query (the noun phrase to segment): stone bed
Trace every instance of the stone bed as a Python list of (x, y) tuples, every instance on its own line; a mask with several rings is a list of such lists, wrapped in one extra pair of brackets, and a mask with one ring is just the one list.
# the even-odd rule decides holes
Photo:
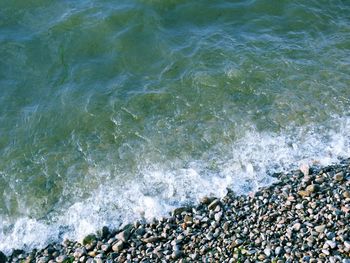
[(17, 249), (7, 258), (0, 251), (0, 262), (148, 262), (313, 262), (337, 262), (350, 263), (350, 158), (335, 165), (319, 168), (304, 166), (300, 170), (273, 175), (279, 179), (276, 183), (251, 195), (237, 196), (230, 191), (221, 199), (205, 197), (197, 207), (182, 207), (174, 210), (171, 216), (157, 219), (147, 223), (138, 221), (118, 230), (110, 230), (106, 227), (97, 233), (88, 236), (80, 243), (66, 240), (61, 244), (52, 244), (41, 250), (34, 250), (28, 253)]

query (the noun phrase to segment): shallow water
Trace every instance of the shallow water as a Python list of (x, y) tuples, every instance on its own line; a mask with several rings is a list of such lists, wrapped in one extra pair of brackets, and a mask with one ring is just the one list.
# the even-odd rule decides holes
[(66, 238), (78, 239), (104, 225), (116, 226), (137, 218), (164, 215), (174, 207), (193, 202), (203, 195), (224, 195), (227, 186), (239, 193), (247, 193), (272, 182), (271, 173), (297, 167), (301, 163), (331, 163), (342, 157), (350, 157), (350, 3), (346, 1), (191, 1), (176, 0), (74, 1), (0, 1), (0, 250), (7, 252), (14, 248), (30, 248)]

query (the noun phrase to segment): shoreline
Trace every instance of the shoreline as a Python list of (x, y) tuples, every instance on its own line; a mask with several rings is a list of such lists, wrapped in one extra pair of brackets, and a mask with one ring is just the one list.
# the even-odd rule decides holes
[(221, 199), (204, 197), (198, 205), (191, 207), (181, 207), (174, 210), (171, 216), (155, 219), (151, 222), (137, 221), (118, 230), (111, 230), (105, 227), (97, 233), (88, 235), (81, 244), (76, 241), (65, 240), (62, 244), (55, 243), (39, 250), (35, 249), (27, 253), (21, 250), (16, 250), (7, 258), (0, 251), (0, 262), (112, 262), (167, 262), (171, 261), (188, 262), (293, 262), (301, 260), (303, 262), (350, 262), (350, 159), (345, 159), (336, 164), (319, 168), (304, 166), (299, 170), (274, 175), (278, 180), (274, 184), (260, 189), (252, 195), (243, 195), (237, 196), (231, 191)]

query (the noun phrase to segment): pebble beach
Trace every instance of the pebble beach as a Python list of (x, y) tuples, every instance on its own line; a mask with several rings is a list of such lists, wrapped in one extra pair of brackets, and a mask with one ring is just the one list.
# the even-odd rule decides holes
[(335, 262), (350, 263), (350, 158), (328, 167), (317, 167), (301, 166), (299, 170), (273, 175), (277, 179), (275, 183), (250, 194), (237, 196), (230, 189), (224, 198), (204, 197), (197, 206), (176, 208), (169, 217), (155, 219), (151, 222), (140, 220), (114, 231), (106, 227), (96, 233), (87, 236), (80, 242), (66, 240), (61, 243), (51, 244), (44, 248), (28, 252), (17, 250), (7, 257), (0, 251), (0, 262), (36, 262), (40, 263), (65, 262), (86, 262), (90, 263), (111, 262)]

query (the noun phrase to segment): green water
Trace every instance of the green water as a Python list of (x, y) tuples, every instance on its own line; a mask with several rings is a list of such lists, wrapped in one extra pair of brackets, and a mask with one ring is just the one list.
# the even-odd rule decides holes
[[(115, 226), (145, 214), (147, 218), (167, 212), (171, 207), (195, 200), (205, 194), (221, 195), (227, 186), (244, 193), (271, 181), (265, 172), (286, 169), (302, 161), (321, 160), (332, 161), (349, 155), (350, 57), (350, 1), (210, 1), (178, 0), (78, 1), (0, 0), (0, 244), (0, 249), (8, 250), (14, 247), (39, 246), (63, 236), (76, 238), (105, 224)], [(47, 235), (39, 238), (32, 230), (38, 227)]]

